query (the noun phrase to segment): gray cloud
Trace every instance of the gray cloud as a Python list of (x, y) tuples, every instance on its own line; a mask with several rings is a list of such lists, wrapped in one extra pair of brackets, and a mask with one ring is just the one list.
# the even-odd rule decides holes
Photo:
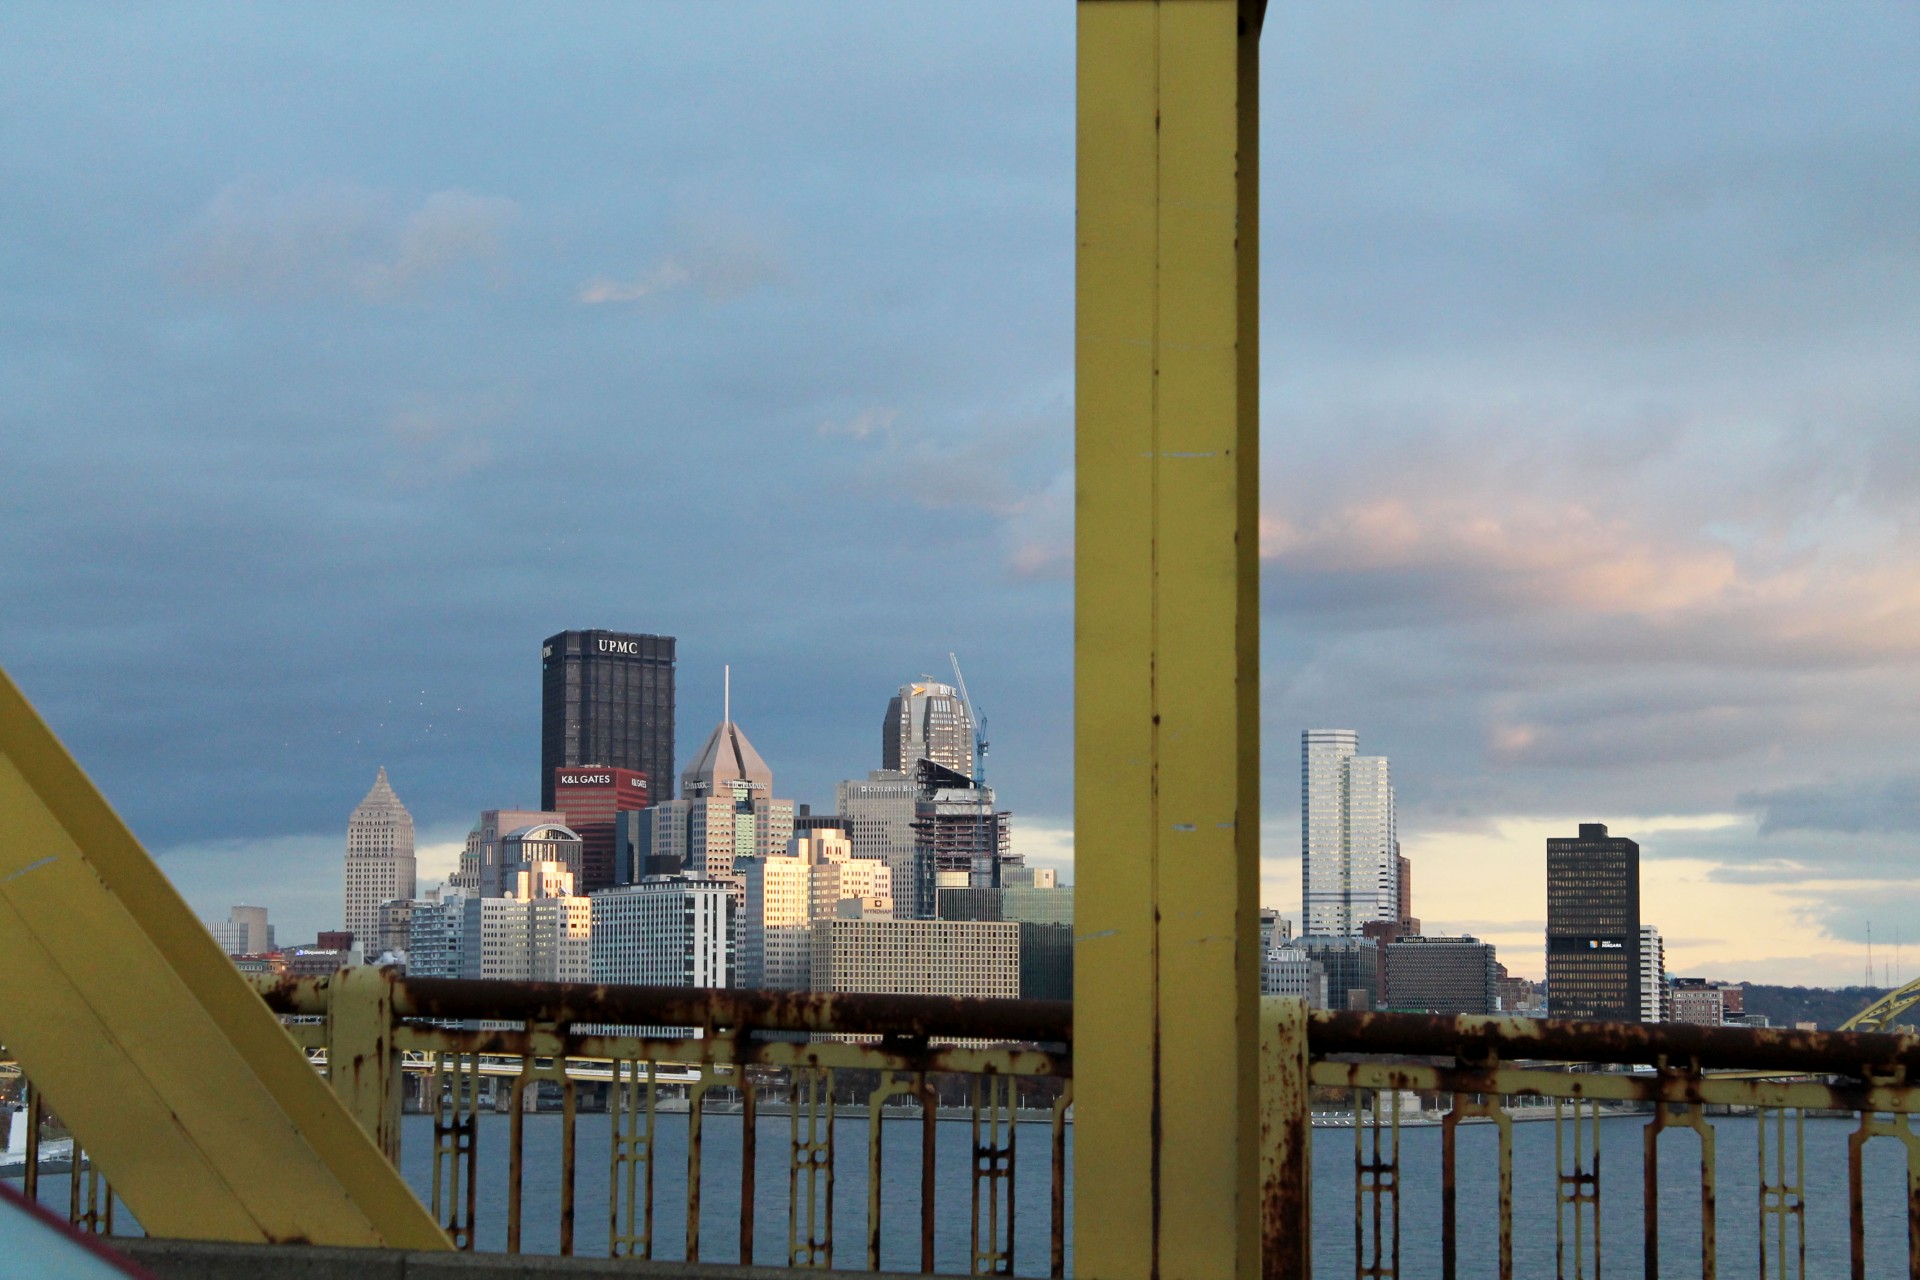
[(650, 266), (625, 279), (602, 275), (590, 279), (579, 289), (578, 302), (589, 305), (637, 302), (688, 289), (713, 302), (731, 301), (756, 289), (788, 283), (791, 275), (773, 238), (765, 227), (725, 213), (709, 211), (699, 216), (680, 217), (673, 235), (674, 246)]
[(402, 209), (393, 195), (349, 181), (319, 181), (282, 189), (256, 177), (234, 181), (216, 194), (180, 238), (177, 248), (179, 279), (195, 288), (257, 300), (310, 298), (337, 294), (371, 302), (403, 302), (471, 265), (498, 274), (505, 232), (520, 213), (515, 201), (458, 190), (435, 191), (411, 209)]
[[(13, 22), (0, 61), (6, 95), (0, 302), (0, 594), (0, 655), (144, 837), (234, 873), (194, 883), (250, 897), (241, 842), (336, 830), (383, 762), (423, 823), (458, 825), (479, 807), (533, 796), (536, 643), (560, 626), (615, 625), (681, 636), (684, 736), (696, 742), (719, 712), (718, 665), (734, 663), (736, 707), (789, 795), (824, 804), (836, 779), (872, 766), (888, 689), (958, 650), (994, 722), (996, 780), (1019, 815), (1061, 826), (1070, 814), (1073, 10), (984, 0), (958, 9), (850, 3), (754, 13), (583, 5), (568, 24), (530, 15), (364, 14), (42, 10)], [(1920, 777), (1920, 403), (1911, 338), (1920, 325), (1919, 16), (1907, 5), (1724, 12), (1683, 7), (1275, 3), (1268, 19), (1263, 162), (1266, 824), (1290, 840), (1300, 726), (1349, 723), (1394, 760), (1407, 837), (1510, 814), (1766, 812), (1767, 825), (1650, 848), (1783, 885), (1890, 875), (1907, 829), (1890, 794), (1797, 795), (1837, 779)]]
[(1864, 779), (1798, 785), (1748, 793), (1740, 797), (1743, 806), (1762, 810), (1761, 835), (1785, 832), (1896, 833), (1920, 832), (1920, 775), (1899, 775)]

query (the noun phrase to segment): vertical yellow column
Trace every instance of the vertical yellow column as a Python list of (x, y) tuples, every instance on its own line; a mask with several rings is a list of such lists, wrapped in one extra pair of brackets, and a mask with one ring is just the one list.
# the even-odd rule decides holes
[(1076, 684), (1076, 1002), (1075, 1273), (1095, 1279), (1256, 1276), (1259, 1272), (1258, 1029), (1257, 144), (1259, 0), (1084, 0), (1079, 4), (1078, 113)]

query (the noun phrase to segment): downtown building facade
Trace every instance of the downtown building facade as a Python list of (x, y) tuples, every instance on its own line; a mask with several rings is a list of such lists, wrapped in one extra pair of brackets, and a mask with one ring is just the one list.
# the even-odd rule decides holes
[(208, 928), (228, 956), (252, 956), (263, 955), (274, 950), (274, 930), (268, 919), (268, 908), (245, 905), (237, 905), (230, 908), (228, 921), (209, 923)]
[(838, 816), (844, 819), (854, 858), (882, 861), (890, 868), (897, 919), (923, 918), (933, 914), (933, 902), (922, 907), (916, 865), (915, 819), (919, 788), (913, 778), (901, 771), (879, 770), (870, 772), (864, 780), (844, 780), (837, 787)]
[(1302, 831), (1303, 935), (1344, 938), (1361, 934), (1366, 925), (1380, 921), (1397, 923), (1403, 916), (1399, 880), (1400, 862), (1394, 794), (1387, 757), (1359, 755), (1357, 731), (1343, 729), (1307, 729), (1302, 733)]
[(1308, 934), (1292, 940), (1290, 948), (1304, 952), (1325, 976), (1327, 1009), (1371, 1012), (1382, 997), (1382, 948), (1374, 939), (1362, 936), (1325, 936)]
[(731, 882), (665, 874), (647, 877), (635, 883), (600, 891), (591, 896), (591, 981), (602, 983), (718, 988), (735, 985), (736, 886)]
[(891, 871), (883, 861), (854, 858), (846, 835), (830, 828), (818, 828), (793, 838), (786, 854), (737, 861), (745, 896), (738, 931), (738, 982), (741, 987), (781, 990), (809, 990), (811, 979), (811, 932), (813, 921), (839, 914), (843, 903), (855, 903), (860, 918), (892, 918)]
[(415, 834), (413, 820), (392, 787), (382, 766), (371, 789), (349, 817), (345, 863), (345, 931), (353, 934), (365, 950), (378, 929), (380, 904), (390, 900), (412, 898), (416, 891)]
[(1288, 945), (1267, 949), (1262, 958), (1261, 991), (1262, 996), (1288, 996), (1303, 999), (1311, 1009), (1326, 1009), (1328, 1005), (1327, 975), (1322, 965), (1313, 960), (1308, 950)]
[(1441, 1014), (1492, 1014), (1499, 1011), (1499, 969), (1494, 946), (1473, 937), (1411, 936), (1389, 943), (1384, 950), (1383, 998), (1390, 1009)]
[(458, 869), (448, 882), (450, 888), (468, 896), (497, 897), (504, 895), (508, 877), (519, 859), (510, 855), (506, 845), (509, 838), (537, 827), (564, 825), (564, 814), (549, 810), (495, 809), (482, 811), (466, 839)]
[(591, 980), (591, 901), (576, 894), (573, 872), (562, 863), (545, 861), (520, 865), (507, 877), (501, 896), (453, 894), (413, 902), (408, 917), (408, 972), (410, 976), (536, 981), (581, 982)]
[(1005, 869), (1003, 884), (998, 887), (941, 888), (938, 892), (938, 919), (950, 920), (1010, 921), (1019, 924), (1020, 997), (1026, 999), (1069, 1000), (1073, 999), (1074, 959), (1073, 950), (1074, 888), (1059, 885), (1053, 870), (1020, 866)]
[(1664, 1022), (1672, 1020), (1671, 991), (1664, 961), (1664, 941), (1658, 929), (1651, 925), (1642, 924), (1640, 932), (1639, 975), (1639, 1020), (1643, 1022)]
[(676, 641), (674, 637), (598, 630), (558, 632), (542, 643), (541, 804), (546, 811), (555, 811), (557, 770), (584, 766), (639, 772), (657, 786), (674, 777)]
[(1020, 996), (1020, 924), (1009, 922), (843, 918), (818, 919), (812, 925), (811, 989), (818, 992), (859, 992), (1010, 998)]
[(1582, 823), (1577, 836), (1547, 838), (1547, 902), (1546, 959), (1549, 1008), (1553, 1017), (1609, 1021), (1640, 1021), (1643, 1010), (1638, 844), (1629, 838), (1610, 836), (1604, 824)]
[(553, 806), (567, 826), (578, 834), (582, 843), (580, 891), (587, 893), (637, 879), (643, 870), (632, 865), (631, 853), (621, 859), (623, 844), (620, 831), (622, 815), (643, 812), (651, 803), (651, 780), (642, 772), (608, 766), (566, 767), (556, 770), (552, 782)]

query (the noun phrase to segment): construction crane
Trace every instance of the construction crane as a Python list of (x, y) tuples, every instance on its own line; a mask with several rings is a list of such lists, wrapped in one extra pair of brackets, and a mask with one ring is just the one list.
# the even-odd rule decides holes
[(979, 785), (984, 785), (985, 777), (986, 757), (989, 745), (985, 736), (985, 720), (972, 701), (966, 685), (956, 653), (950, 652), (949, 656), (959, 693), (972, 725), (974, 738), (974, 781)]

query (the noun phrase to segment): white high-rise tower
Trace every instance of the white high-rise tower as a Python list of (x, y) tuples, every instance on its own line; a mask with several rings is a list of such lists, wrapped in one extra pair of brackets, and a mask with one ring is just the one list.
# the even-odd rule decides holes
[(354, 810), (349, 821), (346, 857), (345, 927), (364, 946), (373, 944), (378, 931), (380, 906), (384, 901), (414, 898), (416, 890), (415, 835), (413, 821), (390, 784), (383, 766), (371, 790)]
[(1302, 733), (1302, 782), (1303, 934), (1321, 936), (1356, 936), (1367, 922), (1399, 918), (1399, 871), (1395, 804), (1387, 757), (1358, 755), (1358, 732), (1342, 729), (1309, 729)]

